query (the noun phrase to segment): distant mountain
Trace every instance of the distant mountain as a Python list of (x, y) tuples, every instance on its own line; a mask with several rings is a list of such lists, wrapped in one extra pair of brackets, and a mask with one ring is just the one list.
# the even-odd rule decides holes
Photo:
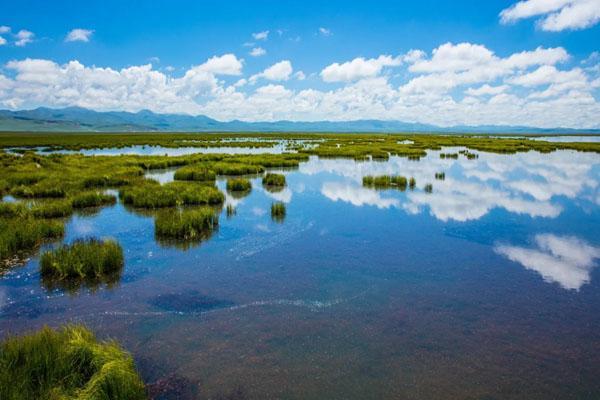
[(10, 131), (101, 132), (132, 132), (136, 131), (179, 132), (313, 132), (443, 132), (498, 133), (600, 133), (600, 129), (582, 130), (561, 128), (547, 129), (522, 126), (465, 126), (441, 127), (433, 125), (395, 121), (371, 120), (302, 122), (288, 121), (262, 122), (247, 122), (236, 120), (225, 122), (218, 121), (205, 116), (193, 116), (178, 114), (159, 114), (146, 110), (134, 113), (128, 112), (100, 112), (78, 107), (55, 109), (41, 107), (36, 109), (13, 111), (0, 109), (0, 131)]

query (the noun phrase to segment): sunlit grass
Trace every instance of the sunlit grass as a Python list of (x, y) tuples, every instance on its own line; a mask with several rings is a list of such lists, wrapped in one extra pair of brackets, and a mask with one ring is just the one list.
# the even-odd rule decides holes
[(38, 331), (21, 336), (9, 336), (0, 343), (0, 400), (31, 400), (36, 399), (57, 400), (61, 399), (98, 400), (120, 399), (125, 400), (141, 400), (146, 398), (144, 385), (135, 367), (132, 357), (114, 341), (100, 342), (89, 329), (80, 325), (69, 325), (57, 330), (45, 327)]
[(157, 239), (192, 241), (199, 241), (209, 237), (218, 226), (218, 216), (213, 208), (207, 207), (203, 207), (198, 209), (168, 210), (158, 213), (155, 219), (155, 235)]
[(286, 207), (284, 203), (282, 202), (276, 202), (271, 205), (271, 215), (272, 219), (276, 222), (281, 222), (285, 219), (286, 213)]
[(89, 191), (91, 192), (86, 192), (75, 195), (72, 199), (72, 207), (77, 208), (96, 207), (105, 205), (116, 204), (116, 197), (112, 195), (94, 191)]

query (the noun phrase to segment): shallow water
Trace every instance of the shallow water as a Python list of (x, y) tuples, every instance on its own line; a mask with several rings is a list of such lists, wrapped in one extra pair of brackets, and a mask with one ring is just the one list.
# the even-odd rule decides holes
[[(66, 243), (88, 235), (116, 237), (125, 250), (126, 268), (118, 286), (69, 295), (58, 290), (46, 291), (39, 281), (37, 257), (0, 277), (0, 335), (70, 321), (86, 322), (102, 337), (116, 337), (133, 354), (146, 382), (169, 378), (184, 388), (182, 392), (203, 398), (379, 399), (383, 398), (438, 399), (591, 399), (600, 397), (600, 268), (600, 154), (561, 151), (548, 154), (532, 152), (514, 155), (479, 153), (479, 159), (440, 159), (437, 151), (418, 161), (394, 157), (387, 162), (313, 159), (286, 173), (288, 188), (278, 193), (265, 192), (255, 177), (251, 194), (240, 199), (227, 194), (227, 203), (236, 206), (237, 214), (229, 219), (222, 211), (219, 229), (210, 239), (186, 251), (155, 242), (152, 215), (131, 211), (118, 204), (88, 216), (75, 216), (67, 223)], [(416, 191), (377, 191), (361, 187), (363, 175), (398, 174), (417, 178)], [(288, 213), (282, 224), (271, 220), (270, 206), (273, 201), (285, 201)], [(171, 170), (154, 174), (163, 183), (173, 178)], [(433, 179), (435, 172), (445, 172), (445, 181)], [(433, 193), (424, 193), (424, 184), (433, 183)]]

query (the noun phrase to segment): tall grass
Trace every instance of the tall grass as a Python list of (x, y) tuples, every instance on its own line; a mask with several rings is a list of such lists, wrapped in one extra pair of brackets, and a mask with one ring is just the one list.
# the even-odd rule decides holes
[(284, 187), (286, 184), (286, 180), (285, 175), (281, 174), (272, 173), (268, 173), (263, 177), (262, 182), (263, 186), (272, 187)]
[(57, 201), (49, 201), (42, 203), (34, 205), (31, 209), (32, 214), (37, 218), (61, 218), (66, 217), (72, 214), (73, 210), (71, 203), (67, 200), (59, 200)]
[(174, 178), (175, 180), (192, 181), (210, 181), (214, 182), (216, 178), (216, 173), (212, 170), (205, 166), (201, 165), (191, 165), (180, 168), (175, 171)]
[(28, 400), (39, 399), (56, 400), (61, 399), (102, 400), (114, 399), (127, 400), (141, 400), (146, 398), (144, 385), (135, 367), (132, 357), (114, 341), (100, 342), (91, 331), (82, 325), (69, 325), (57, 330), (45, 327), (38, 331), (19, 337), (15, 336), (9, 337), (0, 343), (0, 400)]
[(281, 222), (285, 219), (286, 213), (286, 207), (284, 203), (282, 202), (276, 202), (271, 205), (271, 215), (272, 219), (276, 222)]
[(75, 195), (72, 199), (72, 208), (79, 208), (96, 207), (105, 205), (116, 204), (116, 198), (114, 195), (106, 194), (100, 192), (94, 191), (89, 191), (91, 192), (86, 192)]
[(440, 180), (445, 180), (445, 172), (437, 172), (439, 173), (435, 173), (435, 179)]
[(363, 186), (372, 188), (381, 189), (396, 188), (401, 190), (405, 190), (408, 184), (407, 178), (402, 176), (397, 176), (383, 175), (381, 176), (364, 176), (362, 182)]
[(409, 180), (409, 187), (411, 190), (415, 189), (416, 185), (416, 181), (414, 177), (411, 177)]
[(56, 249), (45, 252), (40, 256), (40, 272), (44, 281), (50, 286), (57, 285), (75, 289), (82, 285), (93, 287), (102, 284), (112, 284), (119, 278), (124, 265), (123, 251), (120, 245), (114, 240), (101, 241), (96, 239), (75, 240), (71, 245), (63, 245)]
[(34, 218), (28, 214), (23, 216), (11, 218), (0, 218), (0, 262), (5, 262), (9, 259), (22, 253), (31, 251), (45, 241), (60, 238), (64, 233), (64, 226), (62, 222), (50, 220), (40, 220)]
[(120, 192), (120, 196), (124, 204), (142, 208), (154, 208), (173, 207), (179, 205), (202, 205), (206, 204), (211, 205), (221, 204), (224, 200), (224, 196), (216, 187), (193, 183), (173, 182), (163, 185), (150, 181), (144, 183), (137, 186), (124, 188)]
[(201, 241), (210, 236), (214, 230), (218, 227), (218, 216), (212, 208), (208, 207), (203, 207), (198, 209), (180, 210), (167, 210), (158, 214), (155, 219), (155, 235), (157, 239), (163, 240)]
[(243, 178), (231, 178), (227, 180), (226, 187), (227, 191), (232, 192), (246, 192), (251, 190), (252, 186), (250, 180)]
[(433, 189), (433, 185), (429, 183), (424, 186), (424, 191), (427, 193), (432, 193)]

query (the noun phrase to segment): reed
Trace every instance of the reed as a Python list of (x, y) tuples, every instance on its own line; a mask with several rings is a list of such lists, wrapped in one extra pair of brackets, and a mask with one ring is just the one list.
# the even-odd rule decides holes
[(144, 384), (136, 369), (132, 357), (115, 341), (99, 341), (89, 329), (81, 325), (68, 325), (58, 329), (52, 329), (47, 326), (38, 331), (20, 336), (9, 336), (0, 343), (0, 399), (13, 400), (48, 399), (70, 399), (93, 400), (108, 399), (139, 400), (146, 399)]
[(380, 176), (364, 176), (362, 182), (364, 187), (379, 189), (384, 189), (395, 188), (401, 190), (405, 190), (407, 186), (408, 182), (407, 178), (402, 176), (397, 176), (384, 175)]
[(263, 177), (262, 182), (263, 186), (270, 187), (282, 187), (286, 186), (286, 180), (285, 175), (281, 174), (272, 173), (268, 173)]
[(230, 218), (236, 215), (237, 212), (236, 209), (232, 204), (228, 204), (226, 208), (226, 214), (228, 218)]
[(243, 178), (231, 178), (227, 180), (226, 187), (227, 191), (232, 192), (246, 192), (251, 190), (252, 186), (250, 180)]
[(439, 173), (435, 173), (435, 179), (438, 180), (445, 180), (445, 172), (437, 172)]
[(424, 186), (424, 192), (428, 193), (432, 193), (433, 189), (433, 185), (429, 183)]
[(209, 181), (214, 182), (216, 178), (216, 173), (212, 170), (205, 166), (199, 165), (189, 165), (191, 166), (182, 167), (175, 171), (174, 178), (175, 180), (192, 181)]
[(8, 260), (25, 252), (29, 252), (44, 242), (50, 240), (60, 238), (64, 233), (64, 226), (62, 222), (51, 220), (40, 220), (34, 218), (29, 214), (12, 218), (0, 218), (0, 261), (4, 263)]
[(190, 241), (199, 241), (209, 237), (218, 226), (218, 217), (213, 209), (208, 207), (204, 207), (199, 209), (179, 210), (169, 210), (158, 214), (155, 219), (155, 235), (157, 239), (168, 239)]
[(410, 189), (413, 190), (415, 189), (416, 185), (416, 181), (414, 177), (411, 177), (408, 184)]

